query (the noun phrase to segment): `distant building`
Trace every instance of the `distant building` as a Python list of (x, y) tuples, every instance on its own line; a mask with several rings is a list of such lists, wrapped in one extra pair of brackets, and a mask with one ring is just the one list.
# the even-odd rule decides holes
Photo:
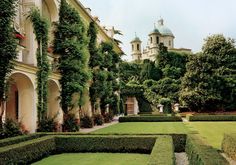
[(159, 44), (162, 43), (167, 47), (169, 51), (187, 52), (191, 52), (191, 49), (183, 48), (178, 48), (180, 49), (174, 48), (174, 41), (175, 37), (170, 29), (164, 25), (164, 21), (165, 20), (161, 19), (158, 21), (158, 25), (154, 27), (154, 29), (150, 32), (148, 36), (149, 36), (148, 42), (146, 48), (145, 47), (142, 52), (142, 42), (136, 35), (135, 37), (131, 42), (132, 49), (132, 53), (131, 53), (133, 60), (142, 60), (146, 59), (155, 60), (155, 57), (159, 50)]

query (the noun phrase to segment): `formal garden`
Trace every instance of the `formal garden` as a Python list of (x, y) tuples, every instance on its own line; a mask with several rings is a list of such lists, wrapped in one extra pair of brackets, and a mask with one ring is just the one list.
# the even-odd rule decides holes
[[(8, 77), (14, 68), (14, 61), (17, 55), (17, 44), (13, 35), (14, 30), (11, 24), (15, 10), (16, 0), (2, 1), (0, 7), (0, 16), (4, 14), (4, 19), (0, 18), (0, 37), (2, 41), (0, 45), (0, 105), (1, 109), (0, 116), (0, 164), (86, 164), (91, 165), (95, 164), (134, 165), (173, 165), (177, 164), (202, 165), (223, 165), (236, 164), (236, 51), (234, 40), (219, 34), (208, 36), (205, 40), (201, 53), (191, 54), (170, 52), (163, 44), (159, 44), (159, 51), (154, 61), (146, 60), (142, 61), (126, 62), (121, 60), (121, 55), (114, 50), (114, 45), (119, 41), (97, 43), (97, 26), (95, 22), (90, 22), (88, 26), (85, 26), (78, 12), (69, 5), (65, 0), (61, 0), (59, 17), (59, 21), (55, 25), (53, 52), (60, 56), (58, 70), (61, 76), (60, 83), (61, 87), (60, 96), (60, 101), (63, 112), (63, 124), (59, 128), (53, 119), (47, 116), (47, 107), (48, 87), (47, 80), (50, 73), (50, 68), (47, 58), (48, 36), (49, 28), (47, 20), (41, 16), (37, 8), (30, 11), (27, 19), (32, 22), (38, 44), (37, 59), (38, 64), (37, 79), (37, 90), (38, 98), (37, 109), (38, 123), (36, 133), (31, 134), (22, 128), (19, 122), (8, 119), (2, 122), (4, 110), (3, 105), (7, 101)], [(128, 115), (125, 103), (128, 97), (134, 97), (138, 100), (139, 114)], [(113, 125), (87, 133), (80, 131), (86, 128), (91, 128), (113, 122), (118, 115), (118, 122)], [(92, 115), (88, 115), (81, 108), (88, 99), (91, 103)], [(79, 119), (76, 115), (75, 107), (79, 107)], [(173, 108), (175, 104), (180, 104), (178, 111)], [(158, 109), (159, 105), (163, 105), (163, 113)]]

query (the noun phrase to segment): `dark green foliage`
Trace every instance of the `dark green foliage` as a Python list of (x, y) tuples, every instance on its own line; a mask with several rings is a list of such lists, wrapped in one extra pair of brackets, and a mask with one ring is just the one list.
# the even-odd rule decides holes
[(50, 136), (46, 136), (48, 137), (44, 137), (28, 141), (13, 145), (4, 147), (0, 149), (0, 161), (2, 165), (9, 164), (28, 164), (32, 162), (36, 161), (42, 158), (51, 154), (56, 148), (55, 146), (54, 137)]
[(123, 85), (124, 85), (130, 81), (135, 80), (139, 80), (140, 78), (140, 74), (142, 65), (138, 63), (130, 62), (124, 62), (124, 61), (119, 64), (120, 74), (120, 80)]
[(205, 40), (205, 44), (203, 46), (203, 52), (199, 54), (190, 57), (189, 61), (187, 64), (187, 71), (182, 81), (181, 99), (184, 104), (188, 106), (191, 110), (198, 111), (204, 111), (227, 110), (232, 110), (236, 108), (236, 104), (235, 101), (236, 97), (235, 92), (236, 76), (236, 50), (233, 39), (227, 39), (222, 35), (212, 35)]
[(13, 60), (15, 60), (17, 56), (17, 50), (16, 52), (17, 47), (17, 43), (15, 38), (14, 37), (14, 30), (12, 24), (15, 15), (15, 11), (17, 3), (17, 0), (2, 0), (0, 6), (0, 106), (2, 109), (0, 112), (0, 130), (2, 126), (2, 116), (4, 111), (3, 106), (3, 102), (6, 101), (7, 84), (7, 80), (14, 66)]
[(152, 109), (149, 101), (147, 101), (147, 99), (143, 96), (139, 97), (136, 97), (137, 101), (138, 101), (139, 111), (142, 112), (152, 112)]
[(175, 165), (175, 157), (174, 150), (173, 141), (171, 136), (160, 136), (162, 137), (158, 137), (152, 150), (149, 161), (148, 160), (148, 165)]
[(54, 120), (55, 119), (47, 118), (42, 120), (38, 123), (38, 127), (37, 132), (51, 132), (55, 131), (55, 127), (56, 127)]
[(6, 120), (3, 124), (2, 131), (0, 133), (0, 139), (11, 137), (17, 136), (22, 134), (21, 130), (20, 132), (20, 127), (19, 123), (16, 122), (11, 119), (6, 119)]
[(67, 114), (69, 115), (64, 115), (63, 131), (68, 132), (75, 132), (79, 131), (80, 128), (78, 119), (76, 118), (74, 114)]
[(100, 105), (103, 114), (104, 114), (106, 106), (107, 105), (109, 104), (109, 109), (113, 112), (111, 113), (115, 114), (119, 113), (119, 98), (117, 92), (119, 91), (120, 87), (118, 80), (117, 82), (117, 77), (119, 77), (119, 69), (118, 65), (121, 60), (120, 58), (120, 54), (116, 53), (113, 49), (113, 43), (107, 43), (102, 42), (100, 47), (100, 51), (104, 58), (103, 64), (99, 67), (105, 72), (106, 72), (107, 78), (103, 84), (103, 93), (100, 98), (101, 98)]
[(185, 150), (188, 156), (189, 162), (189, 164), (194, 165), (200, 165), (198, 164), (205, 165), (229, 165), (228, 161), (215, 149), (211, 146), (207, 145), (200, 139), (195, 135), (188, 135), (187, 137), (186, 144), (186, 148)]
[(192, 121), (236, 121), (236, 115), (195, 115), (193, 116), (189, 116), (189, 119), (187, 120)]
[[(43, 126), (42, 125), (41, 122), (45, 123), (44, 122), (49, 119), (47, 119), (48, 94), (48, 80), (50, 68), (49, 66), (47, 50), (48, 46), (49, 22), (46, 19), (41, 17), (39, 9), (34, 8), (36, 9), (31, 9), (29, 16), (29, 18), (33, 24), (34, 30), (34, 31), (38, 45), (37, 54), (37, 65), (38, 69), (37, 74), (37, 86), (38, 102), (37, 107), (38, 111), (39, 127)], [(43, 129), (40, 128), (42, 132)]]
[(93, 118), (87, 115), (81, 118), (80, 119), (80, 127), (85, 128), (93, 128), (94, 127), (94, 123)]
[(61, 136), (56, 137), (56, 140), (57, 152), (110, 152), (119, 152), (123, 153), (127, 152), (134, 153), (150, 153), (155, 142), (156, 137), (140, 136), (119, 136), (115, 135), (111, 136), (88, 136), (84, 135), (84, 136)]
[(164, 98), (160, 99), (160, 105), (161, 103), (164, 107), (163, 106), (163, 111), (165, 114), (169, 114), (172, 113), (171, 100), (168, 98)]
[(224, 136), (221, 147), (223, 152), (227, 154), (227, 156), (228, 156), (234, 160), (236, 160), (236, 134), (224, 134)]
[(145, 89), (144, 95), (146, 99), (154, 105), (156, 106), (161, 103), (160, 102), (162, 98), (169, 98), (172, 103), (177, 102), (178, 102), (179, 93), (180, 87), (180, 81), (166, 77), (167, 78), (162, 78), (162, 79), (158, 81), (148, 80), (144, 81), (143, 85)]
[(149, 60), (144, 60), (142, 67), (142, 69), (140, 75), (140, 80), (141, 82), (146, 80), (151, 79), (157, 81), (161, 79), (162, 77), (162, 72), (160, 68), (159, 70), (159, 68), (155, 66), (155, 63)]
[[(81, 106), (80, 97), (81, 99), (85, 88), (87, 87), (87, 83), (90, 77), (88, 67), (88, 63), (89, 53), (87, 50), (87, 43), (86, 30), (78, 12), (67, 3), (66, 0), (61, 0), (59, 16), (59, 22), (56, 27), (55, 33), (54, 48), (54, 52), (60, 55), (59, 64), (59, 69), (62, 76), (60, 80), (61, 88), (61, 105), (64, 112), (66, 115), (71, 110), (76, 107)], [(72, 102), (72, 98), (75, 99), (75, 94), (78, 96), (77, 99)]]
[(94, 115), (93, 116), (94, 124), (97, 125), (103, 125), (104, 123), (104, 119), (102, 115), (100, 114), (96, 114)]
[(89, 42), (88, 47), (90, 55), (89, 65), (93, 70), (93, 68), (101, 66), (103, 61), (103, 58), (99, 51), (99, 50), (96, 45), (97, 43), (97, 31), (96, 26), (94, 22), (90, 22), (89, 27), (87, 33), (87, 34), (89, 38)]
[(181, 117), (175, 116), (133, 116), (129, 117), (121, 117), (119, 118), (119, 122), (182, 122), (182, 121)]
[(14, 137), (8, 138), (1, 140), (0, 141), (0, 147), (3, 147), (9, 145), (18, 144), (18, 143), (34, 139), (44, 136), (43, 134), (31, 134), (27, 135), (22, 135)]

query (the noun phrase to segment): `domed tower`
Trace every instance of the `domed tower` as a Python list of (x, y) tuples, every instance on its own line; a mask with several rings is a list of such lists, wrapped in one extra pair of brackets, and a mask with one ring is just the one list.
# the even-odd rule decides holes
[(158, 46), (160, 39), (161, 38), (159, 38), (161, 34), (160, 33), (158, 29), (157, 29), (155, 25), (153, 31), (152, 30), (149, 34), (149, 44), (150, 48), (157, 47), (158, 47)]
[(152, 56), (154, 57), (158, 52), (158, 46), (160, 42), (160, 39), (161, 35), (159, 31), (154, 24), (154, 28), (149, 34), (149, 45), (148, 43), (150, 51), (149, 54), (149, 56), (152, 57)]
[(174, 48), (174, 38), (175, 38), (172, 32), (169, 28), (164, 25), (164, 20), (161, 18), (162, 19), (158, 20), (158, 24), (157, 28), (159, 31), (162, 37), (160, 39), (160, 43), (163, 43), (165, 47), (166, 46), (169, 49)]
[(133, 60), (141, 60), (142, 59), (141, 46), (142, 41), (135, 35), (135, 38), (130, 42), (132, 47), (132, 53), (131, 53)]

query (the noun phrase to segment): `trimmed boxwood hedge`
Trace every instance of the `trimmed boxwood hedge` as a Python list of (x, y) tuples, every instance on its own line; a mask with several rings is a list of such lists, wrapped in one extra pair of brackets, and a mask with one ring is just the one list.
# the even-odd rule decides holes
[(15, 144), (29, 140), (35, 139), (46, 135), (44, 134), (32, 134), (28, 135), (22, 135), (10, 138), (8, 138), (0, 140), (0, 147), (3, 147), (9, 145)]
[(236, 160), (236, 133), (232, 134), (224, 134), (224, 137), (222, 143), (222, 148), (223, 152), (225, 152), (228, 156), (234, 160)]
[(191, 121), (236, 121), (236, 115), (195, 115), (197, 116), (193, 115), (195, 116), (188, 116), (188, 120)]
[(10, 164), (28, 164), (49, 155), (54, 152), (56, 148), (54, 138), (53, 136), (45, 136), (47, 137), (43, 137), (36, 139), (24, 142), (17, 144), (12, 145), (0, 148), (0, 163), (1, 165)]
[(173, 141), (171, 137), (172, 136), (160, 136), (162, 137), (158, 137), (154, 146), (151, 153), (150, 158), (148, 162), (148, 165), (175, 165), (175, 159), (174, 150)]
[(211, 146), (205, 144), (198, 136), (194, 135), (188, 135), (187, 138), (186, 142), (186, 146), (185, 150), (188, 156), (189, 162), (189, 164), (194, 165), (229, 165), (228, 161), (215, 149)]
[(157, 137), (151, 136), (57, 136), (55, 142), (56, 140), (56, 148), (57, 152), (61, 153), (66, 152), (119, 152), (124, 153), (122, 152), (141, 153), (150, 153), (155, 142), (156, 138)]
[(119, 122), (182, 122), (182, 121), (181, 117), (175, 116), (135, 116), (129, 117), (130, 116), (126, 117), (121, 117), (119, 118)]

